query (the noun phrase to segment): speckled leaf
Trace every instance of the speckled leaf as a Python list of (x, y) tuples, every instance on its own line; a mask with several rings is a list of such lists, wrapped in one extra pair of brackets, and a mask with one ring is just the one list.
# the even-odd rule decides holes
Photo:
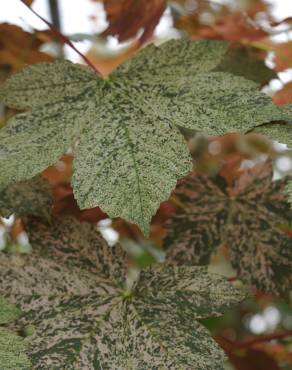
[(195, 370), (223, 370), (224, 353), (211, 338), (206, 330), (195, 320), (223, 312), (227, 308), (244, 298), (245, 293), (234, 288), (222, 278), (208, 273), (204, 267), (181, 267), (159, 266), (142, 272), (139, 279), (131, 293), (125, 291), (122, 283), (127, 260), (118, 245), (111, 249), (92, 226), (66, 217), (66, 219), (56, 219), (52, 228), (35, 220), (30, 221), (27, 230), (34, 250), (30, 256), (12, 256), (2, 252), (0, 262), (0, 294), (9, 294), (11, 300), (17, 301), (24, 313), (15, 325), (19, 327), (34, 327), (34, 334), (27, 338), (31, 358), (35, 369), (91, 369), (120, 370), (152, 368), (166, 370), (170, 369), (178, 370), (191, 368)]
[(146, 80), (151, 80), (156, 77), (161, 82), (162, 78), (172, 81), (177, 77), (193, 75), (210, 71), (218, 65), (226, 54), (229, 46), (227, 42), (206, 40), (193, 42), (182, 39), (177, 40), (172, 40), (157, 47), (153, 44), (143, 49), (133, 58), (127, 61), (118, 67), (114, 75), (118, 75), (126, 73), (131, 77)]
[(19, 216), (28, 215), (32, 215), (44, 218), (44, 219), (49, 220), (51, 216), (52, 201), (52, 197), (49, 184), (42, 176), (37, 176), (30, 180), (17, 183), (10, 185), (4, 190), (0, 192), (0, 215), (3, 217), (8, 217), (13, 213)]
[[(168, 81), (162, 73), (160, 80), (157, 78), (150, 79), (145, 82), (138, 81), (133, 77), (131, 88), (137, 92), (139, 91), (143, 101), (141, 108), (146, 113), (151, 107), (161, 119), (172, 121), (185, 128), (191, 129), (203, 132), (210, 135), (221, 135), (226, 133), (235, 132), (245, 133), (251, 130), (256, 126), (267, 122), (285, 120), (291, 119), (292, 114), (281, 108), (274, 105), (270, 97), (258, 90), (258, 84), (247, 79), (222, 72), (213, 72), (209, 73), (201, 73), (197, 75), (177, 76), (176, 79)], [(145, 91), (141, 89), (143, 85), (148, 87)]]
[(176, 190), (175, 195), (182, 205), (167, 224), (168, 233), (163, 243), (167, 249), (167, 260), (172, 264), (206, 264), (212, 252), (222, 243), (228, 244), (230, 250), (232, 263), (243, 280), (265, 291), (284, 294), (291, 289), (290, 279), (292, 264), (292, 238), (287, 235), (279, 229), (279, 225), (289, 223), (291, 219), (291, 211), (283, 191), (287, 180), (272, 181), (272, 172), (271, 165), (257, 165), (253, 170), (246, 170), (233, 186), (229, 188), (220, 176), (213, 178), (191, 175)]
[[(33, 251), (27, 256), (1, 252), (0, 294), (16, 298), (17, 303), (20, 295), (40, 295), (44, 297), (64, 293), (86, 294), (97, 287), (98, 281), (108, 278), (110, 274), (119, 277), (125, 273), (126, 264), (125, 255), (119, 247), (110, 248), (93, 226), (87, 223), (81, 223), (73, 218), (69, 217), (61, 220), (57, 218), (52, 221), (52, 227), (37, 220), (30, 220), (26, 228)], [(4, 291), (9, 283), (9, 291)]]
[(149, 230), (149, 224), (153, 214), (163, 200), (168, 198), (170, 193), (175, 186), (178, 178), (185, 176), (191, 169), (191, 160), (184, 140), (178, 129), (170, 123), (157, 118), (152, 120), (148, 115), (141, 115), (140, 111), (133, 109), (133, 103), (128, 99), (119, 99), (115, 105), (111, 102), (103, 106), (97, 114), (98, 125), (85, 132), (82, 137), (74, 164), (73, 185), (75, 196), (81, 208), (91, 208), (98, 204), (112, 217), (120, 217), (138, 224), (146, 235)]
[(178, 178), (187, 174), (192, 166), (186, 146), (177, 130), (178, 126), (204, 131), (209, 134), (221, 134), (232, 131), (244, 132), (259, 124), (276, 120), (287, 120), (286, 113), (272, 104), (270, 98), (257, 91), (257, 84), (222, 72), (211, 72), (225, 55), (228, 46), (225, 42), (174, 40), (166, 43), (158, 48), (152, 45), (146, 48), (130, 61), (121, 66), (105, 81), (87, 69), (64, 61), (31, 66), (5, 83), (0, 94), (8, 105), (22, 109), (33, 109), (29, 112), (14, 116), (0, 132), (0, 188), (4, 188), (11, 183), (29, 178), (56, 161), (78, 139), (73, 186), (79, 205), (83, 208), (99, 206), (111, 217), (121, 216), (130, 222), (137, 223), (146, 235), (151, 217), (163, 200), (167, 199)]
[[(10, 370), (27, 370), (31, 368), (30, 362), (26, 354), (27, 347), (22, 338), (11, 331), (3, 327), (0, 327), (0, 363), (1, 369)], [(15, 306), (11, 304), (5, 299), (0, 295), (0, 325), (6, 324), (18, 318), (20, 314), (20, 310)]]
[[(5, 84), (1, 86), (0, 94), (0, 98), (4, 100), (7, 105), (17, 109), (29, 109), (40, 108), (48, 104), (54, 104), (63, 101), (68, 103), (67, 111), (72, 101), (74, 109), (74, 99), (81, 100), (80, 95), (87, 90), (95, 87), (98, 80), (93, 72), (81, 65), (73, 64), (67, 61), (62, 60), (51, 63), (45, 63), (30, 65), (21, 72), (10, 77)], [(59, 123), (61, 123), (61, 118)]]

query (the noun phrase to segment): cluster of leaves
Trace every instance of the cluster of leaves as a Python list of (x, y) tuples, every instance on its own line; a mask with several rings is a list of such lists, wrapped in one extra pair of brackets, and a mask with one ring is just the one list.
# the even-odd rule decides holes
[[(206, 38), (241, 42), (244, 36), (254, 48), (229, 49), (225, 41), (171, 41), (158, 48), (152, 45), (147, 47), (131, 60), (123, 64), (107, 79), (103, 79), (87, 68), (64, 61), (34, 65), (13, 76), (1, 87), (0, 96), (9, 107), (27, 111), (12, 118), (0, 132), (0, 212), (1, 216), (30, 214), (44, 219), (48, 224), (31, 217), (27, 218), (27, 230), (33, 250), (29, 256), (0, 252), (0, 294), (21, 308), (22, 316), (12, 324), (20, 332), (33, 331), (24, 341), (6, 329), (0, 337), (6, 345), (0, 355), (7, 369), (28, 369), (30, 365), (24, 353), (26, 344), (33, 368), (144, 369), (174, 369), (223, 370), (224, 354), (207, 331), (197, 320), (220, 314), (243, 298), (245, 293), (234, 288), (222, 278), (207, 272), (207, 268), (193, 264), (207, 264), (214, 249), (222, 243), (229, 245), (233, 265), (244, 281), (266, 291), (286, 294), (290, 287), (289, 277), (291, 269), (291, 239), (278, 227), (291, 221), (291, 212), (283, 192), (285, 186), (292, 195), (292, 189), (286, 180), (272, 182), (271, 166), (257, 167), (252, 171), (243, 173), (230, 187), (220, 175), (213, 178), (191, 174), (179, 186), (174, 194), (179, 210), (168, 223), (168, 234), (165, 240), (168, 263), (141, 270), (133, 282), (127, 266), (132, 263), (144, 267), (138, 260), (130, 261), (120, 245), (110, 248), (93, 226), (70, 218), (51, 218), (51, 196), (48, 185), (38, 174), (55, 162), (71, 147), (75, 156), (72, 185), (80, 208), (100, 207), (111, 217), (120, 217), (139, 225), (144, 234), (148, 233), (150, 220), (162, 201), (168, 198), (178, 179), (188, 174), (193, 165), (182, 132), (186, 130), (203, 132), (209, 135), (220, 135), (231, 132), (245, 133), (262, 133), (292, 147), (291, 106), (276, 107), (268, 96), (259, 92), (259, 85), (275, 76), (264, 64), (253, 43), (261, 38), (261, 48), (267, 48), (266, 31), (247, 28), (242, 12), (226, 16), (230, 21), (218, 21), (211, 27), (205, 27)], [(117, 35), (121, 42), (138, 35), (139, 46), (150, 38), (166, 6), (166, 1), (105, 1), (104, 5), (108, 13), (109, 27), (103, 35)], [(175, 20), (181, 30), (195, 25), (196, 17)], [(1, 315), (15, 309), (0, 299), (0, 323), (8, 322)], [(202, 28), (190, 28), (193, 38), (200, 38)], [(38, 51), (29, 63), (47, 57)], [(38, 41), (32, 49), (38, 49), (42, 42)], [(229, 31), (236, 24), (238, 33)], [(233, 354), (232, 360), (235, 364), (238, 358)], [(9, 343), (16, 343), (11, 351)], [(282, 64), (279, 56), (277, 66)], [(138, 248), (132, 244), (129, 249)]]

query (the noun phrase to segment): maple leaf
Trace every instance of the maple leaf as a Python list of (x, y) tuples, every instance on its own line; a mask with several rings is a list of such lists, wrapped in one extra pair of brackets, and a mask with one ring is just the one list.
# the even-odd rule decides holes
[(27, 349), (24, 339), (2, 326), (18, 318), (20, 314), (20, 310), (15, 306), (11, 304), (5, 299), (1, 295), (0, 297), (0, 357), (1, 368), (7, 370), (27, 370), (31, 368), (30, 361), (25, 353)]
[(108, 35), (117, 36), (120, 42), (122, 42), (137, 36), (138, 32), (142, 29), (142, 33), (139, 37), (142, 43), (148, 40), (152, 36), (153, 32), (161, 17), (166, 7), (166, 0), (122, 0), (118, 1), (112, 0), (103, 0), (104, 7), (107, 14), (107, 18), (109, 25), (103, 35)]
[(48, 62), (53, 60), (53, 58), (47, 54), (39, 50), (41, 46), (44, 42), (36, 33), (30, 33), (25, 31), (18, 26), (6, 23), (2, 23), (0, 26), (0, 66), (11, 66), (14, 71), (21, 69), (24, 65), (29, 64), (43, 62)]
[(175, 190), (174, 195), (182, 205), (167, 223), (167, 233), (164, 243), (167, 253), (166, 260), (173, 264), (207, 264), (213, 251), (223, 243), (229, 247), (231, 262), (244, 281), (255, 285), (260, 289), (278, 294), (285, 294), (291, 287), (290, 277), (292, 264), (292, 238), (279, 229), (280, 224), (290, 223), (291, 217), (291, 211), (283, 193), (287, 180), (272, 181), (273, 172), (270, 164), (256, 165), (253, 169), (244, 171), (233, 187), (228, 187), (224, 179), (218, 175), (213, 178), (202, 176), (191, 175)]
[(75, 151), (74, 170), (72, 184), (80, 209), (98, 207), (111, 217), (119, 217), (139, 225), (146, 235), (149, 230), (149, 222), (162, 201), (167, 199), (178, 178), (185, 176), (191, 169), (191, 159), (178, 126), (200, 131), (213, 135), (220, 135), (230, 131), (245, 132), (260, 124), (276, 120), (291, 120), (291, 112), (274, 105), (269, 97), (258, 91), (258, 86), (254, 82), (223, 72), (212, 72), (222, 59), (228, 47), (225, 42), (172, 40), (159, 47), (149, 46), (140, 52), (136, 57), (121, 66), (105, 81), (87, 68), (64, 61), (30, 66), (7, 81), (2, 88), (1, 95), (8, 105), (20, 109), (31, 109), (26, 113), (21, 113), (12, 118), (0, 132), (0, 189), (14, 182), (30, 178), (55, 162), (78, 140), (78, 145)]
[(0, 192), (0, 215), (3, 217), (8, 217), (13, 214), (20, 216), (32, 215), (44, 218), (45, 220), (49, 220), (51, 216), (52, 198), (49, 184), (42, 176), (37, 176), (30, 180), (20, 182), (10, 185), (4, 190)]
[(28, 256), (16, 256), (2, 252), (0, 262), (0, 291), (21, 307), (24, 315), (14, 324), (19, 327), (30, 325), (35, 328), (33, 335), (27, 338), (30, 356), (35, 368), (47, 369), (58, 368), (123, 370), (152, 368), (167, 369), (176, 369), (189, 368), (201, 370), (223, 370), (224, 354), (197, 319), (220, 314), (245, 296), (245, 292), (234, 288), (221, 277), (208, 273), (206, 267), (183, 267), (157, 266), (141, 271), (139, 278), (131, 291), (124, 290), (123, 281), (127, 264), (126, 256), (119, 245), (110, 248), (96, 230), (95, 226), (69, 218), (55, 219), (51, 228), (35, 220), (30, 221), (27, 230), (34, 251)]

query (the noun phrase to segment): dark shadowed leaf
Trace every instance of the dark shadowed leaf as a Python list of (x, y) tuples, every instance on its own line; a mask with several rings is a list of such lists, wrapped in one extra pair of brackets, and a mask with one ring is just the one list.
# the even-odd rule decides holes
[(49, 220), (51, 216), (52, 202), (52, 197), (50, 187), (47, 181), (42, 176), (37, 176), (30, 180), (16, 183), (9, 186), (4, 190), (0, 192), (0, 215), (3, 217), (9, 217), (13, 212), (17, 216), (33, 215), (39, 217)]
[(264, 291), (283, 294), (287, 293), (291, 289), (292, 247), (292, 238), (279, 229), (280, 224), (288, 224), (291, 220), (291, 211), (284, 190), (287, 180), (272, 181), (272, 167), (268, 164), (255, 166), (252, 170), (245, 170), (232, 187), (228, 187), (223, 178), (219, 176), (212, 178), (192, 174), (178, 187), (174, 194), (181, 206), (167, 224), (167, 235), (164, 241), (167, 252), (167, 260), (173, 264), (206, 264), (214, 250), (222, 244), (227, 244), (230, 250), (232, 264), (239, 273), (240, 278)]
[(242, 76), (248, 79), (256, 82), (262, 84), (266, 83), (272, 79), (277, 77), (276, 73), (272, 70), (266, 66), (264, 60), (258, 58), (252, 51), (245, 48), (240, 48), (238, 49), (231, 49), (228, 53), (224, 59), (216, 69), (216, 71), (227, 72), (231, 73), (235, 75)]

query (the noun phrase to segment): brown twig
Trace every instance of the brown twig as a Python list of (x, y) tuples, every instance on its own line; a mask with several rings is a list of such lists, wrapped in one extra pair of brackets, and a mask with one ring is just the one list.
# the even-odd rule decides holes
[(91, 67), (97, 74), (101, 75), (100, 71), (99, 71), (89, 59), (77, 49), (67, 36), (66, 36), (61, 33), (48, 21), (40, 15), (27, 4), (26, 4), (24, 0), (20, 0), (28, 9), (40, 19), (49, 27), (52, 32), (62, 43), (66, 44), (72, 48), (84, 61), (87, 65)]
[(256, 345), (274, 340), (277, 340), (289, 337), (292, 337), (292, 330), (287, 330), (289, 331), (275, 333), (261, 336), (254, 338), (248, 339), (241, 341), (237, 342), (233, 342), (223, 337), (214, 337), (217, 341), (225, 351), (225, 352), (230, 353), (235, 351), (244, 349), (248, 349)]
[(233, 350), (235, 350), (249, 348), (255, 345), (262, 343), (269, 342), (269, 341), (281, 339), (292, 336), (292, 330), (288, 330), (290, 331), (281, 332), (265, 335), (258, 337), (241, 341), (242, 342), (234, 343), (233, 346)]

